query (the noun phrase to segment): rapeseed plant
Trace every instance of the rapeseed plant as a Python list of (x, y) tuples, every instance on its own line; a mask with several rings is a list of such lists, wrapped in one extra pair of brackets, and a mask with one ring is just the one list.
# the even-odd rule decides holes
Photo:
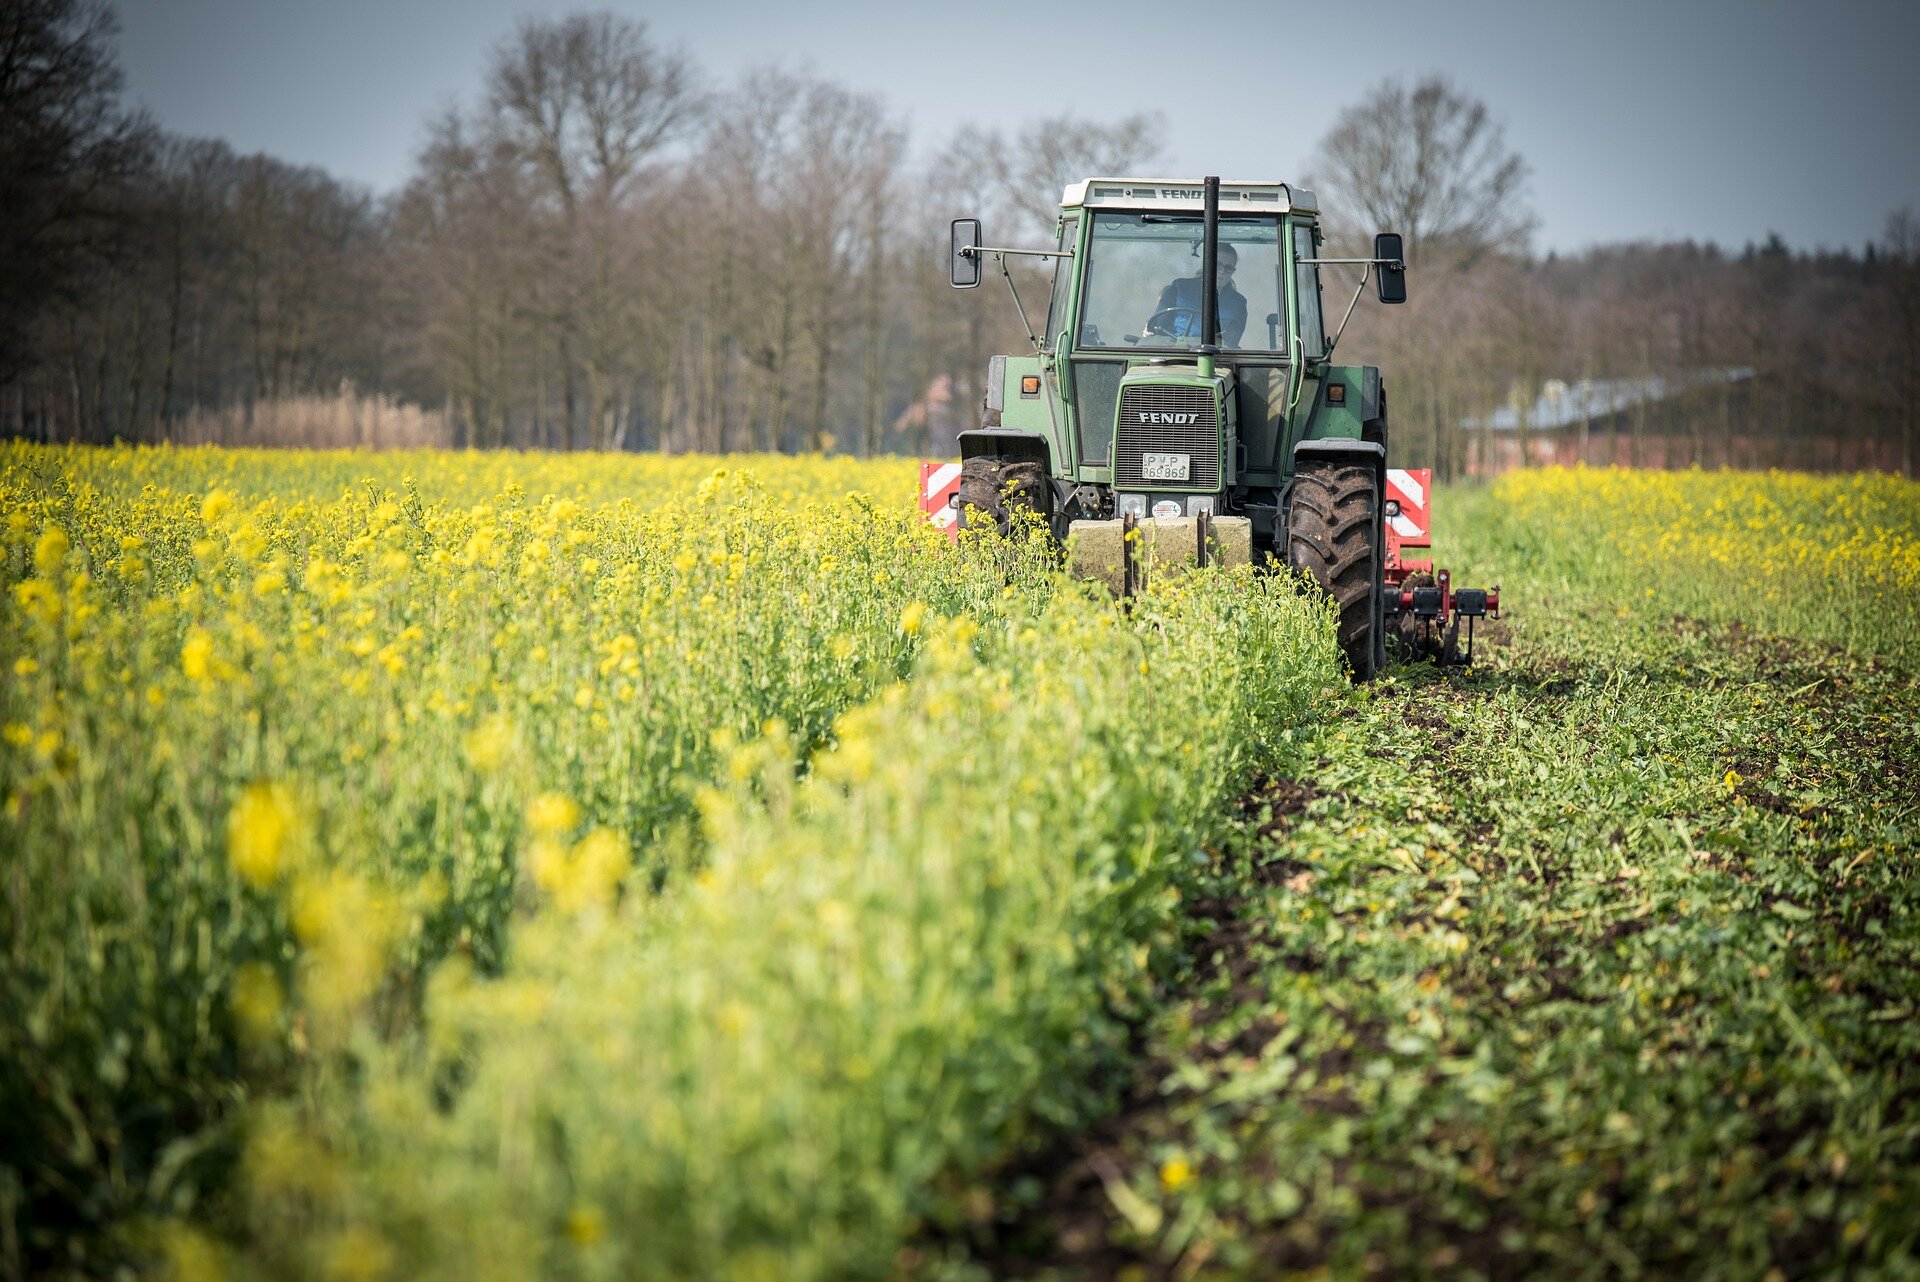
[(1882, 657), (1920, 657), (1920, 484), (1883, 474), (1830, 476), (1777, 472), (1645, 472), (1622, 469), (1549, 468), (1506, 473), (1492, 486), (1488, 530), (1473, 535), (1503, 541), (1536, 581), (1556, 576), (1624, 602), (1658, 601), (1663, 608), (1821, 640)]

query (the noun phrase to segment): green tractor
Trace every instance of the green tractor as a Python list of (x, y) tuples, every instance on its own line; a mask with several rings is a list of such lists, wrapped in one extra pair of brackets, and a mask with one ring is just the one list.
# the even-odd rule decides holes
[[(1067, 546), (1076, 569), (1130, 593), (1152, 573), (1153, 560), (1274, 562), (1308, 571), (1339, 606), (1339, 643), (1357, 679), (1369, 678), (1386, 662), (1386, 634), (1415, 603), (1389, 568), (1388, 412), (1378, 368), (1334, 364), (1331, 354), (1370, 276), (1382, 304), (1406, 301), (1400, 236), (1379, 234), (1371, 258), (1320, 257), (1322, 234), (1315, 195), (1281, 182), (1223, 182), (1211, 177), (1199, 182), (1095, 177), (1066, 188), (1052, 250), (984, 246), (978, 219), (954, 219), (951, 244), (952, 285), (977, 288), (989, 257), (999, 263), (1034, 346), (1031, 354), (990, 358), (982, 425), (960, 433), (959, 522), (1008, 527), (1029, 512)], [(1043, 333), (1036, 333), (1005, 263), (1016, 254), (1053, 260), (1054, 275)], [(1356, 268), (1359, 282), (1331, 334), (1323, 311), (1321, 268)], [(1422, 595), (1422, 620), (1446, 625), (1481, 603), (1448, 591), (1436, 617), (1431, 593)]]

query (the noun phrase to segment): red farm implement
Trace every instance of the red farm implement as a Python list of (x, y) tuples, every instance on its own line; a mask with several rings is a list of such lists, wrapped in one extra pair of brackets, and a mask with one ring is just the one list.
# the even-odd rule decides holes
[[(1481, 617), (1500, 617), (1500, 588), (1455, 588), (1448, 569), (1436, 569), (1431, 554), (1431, 470), (1388, 468), (1386, 478), (1383, 520), (1386, 551), (1383, 568), (1384, 602), (1388, 636), (1396, 638), (1405, 651), (1434, 658), (1444, 665), (1465, 665), (1471, 661), (1474, 620)], [(1465, 649), (1460, 646), (1460, 620), (1466, 620)]]

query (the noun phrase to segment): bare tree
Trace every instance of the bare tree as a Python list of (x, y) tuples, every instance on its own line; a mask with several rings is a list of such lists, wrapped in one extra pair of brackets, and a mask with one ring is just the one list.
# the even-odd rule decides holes
[[(806, 408), (806, 440), (811, 450), (829, 448), (827, 419), (829, 372), (844, 331), (855, 331), (852, 303), (861, 293), (861, 278), (881, 271), (885, 261), (873, 254), (873, 220), (884, 206), (886, 189), (905, 149), (905, 133), (888, 119), (879, 100), (816, 81), (803, 92), (785, 182), (790, 217), (796, 218), (805, 304), (803, 311), (812, 365)], [(876, 311), (859, 335), (861, 345), (879, 342)]]
[(27, 332), (38, 312), (68, 287), (88, 256), (114, 244), (124, 209), (113, 197), (113, 186), (132, 175), (150, 152), (154, 131), (143, 117), (122, 111), (116, 99), (123, 79), (109, 46), (117, 27), (110, 7), (98, 0), (10, 0), (0, 7), (0, 193), (0, 354), (0, 383), (12, 378), (28, 358)]
[(1469, 262), (1493, 249), (1523, 252), (1536, 221), (1523, 195), (1528, 168), (1523, 159), (1507, 147), (1503, 128), (1493, 121), (1486, 106), (1441, 76), (1429, 76), (1409, 89), (1398, 80), (1388, 81), (1342, 113), (1318, 147), (1310, 167), (1314, 182), (1332, 212), (1355, 231), (1394, 230), (1403, 234), (1409, 261), (1420, 261), (1433, 252), (1443, 252)]
[(973, 166), (992, 184), (993, 206), (978, 209), (981, 215), (1006, 214), (1018, 220), (1021, 232), (1050, 234), (1058, 214), (1060, 193), (1070, 183), (1094, 176), (1130, 174), (1161, 159), (1164, 122), (1158, 114), (1137, 114), (1109, 123), (1063, 115), (1029, 121), (1009, 139), (998, 131), (965, 126), (956, 135), (947, 153), (960, 163)]
[(456, 112), (433, 121), (414, 176), (393, 205), (392, 230), (400, 268), (394, 307), (411, 339), (412, 357), (430, 373), (462, 444), (486, 447), (510, 443), (515, 405), (525, 409), (522, 443), (543, 443), (547, 420), (547, 308), (533, 231), (534, 179), (501, 142), (477, 131)]
[(647, 41), (645, 25), (605, 13), (572, 15), (558, 20), (525, 19), (515, 36), (497, 49), (488, 78), (488, 102), (501, 136), (546, 176), (552, 197), (570, 208), (585, 200), (616, 204), (648, 158), (694, 125), (703, 102), (694, 68), (683, 55), (661, 52)]
[(552, 256), (560, 366), (565, 387), (567, 443), (573, 444), (576, 425), (584, 425), (589, 443), (607, 449), (622, 440), (634, 390), (635, 352), (632, 242), (617, 234), (632, 187), (661, 148), (693, 128), (703, 105), (696, 74), (685, 57), (656, 50), (647, 40), (644, 24), (603, 13), (524, 21), (516, 36), (498, 49), (488, 79), (489, 127), (540, 179), (551, 228), (543, 235)]

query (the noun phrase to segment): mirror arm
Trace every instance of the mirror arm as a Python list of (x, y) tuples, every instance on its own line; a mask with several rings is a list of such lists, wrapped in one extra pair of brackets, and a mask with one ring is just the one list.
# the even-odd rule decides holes
[(1397, 259), (1342, 257), (1344, 258), (1300, 258), (1295, 262), (1306, 265), (1360, 265), (1363, 269), (1360, 280), (1339, 325), (1327, 346), (1323, 361), (1329, 360), (1354, 311), (1360, 296), (1363, 292), (1375, 265), (1392, 266), (1404, 268), (1404, 261)]
[(979, 252), (993, 253), (999, 265), (1022, 321), (1023, 325), (1036, 354), (1044, 352), (1044, 348), (1034, 331), (1005, 260), (1006, 253), (1034, 251), (1012, 251), (987, 249)]
[(1339, 325), (1327, 346), (1324, 359), (1329, 361), (1345, 328), (1370, 277), (1373, 264), (1373, 260), (1363, 260), (1366, 264), (1363, 268), (1360, 280)]
[(1026, 256), (1046, 258), (1071, 258), (1075, 256), (1074, 251), (1059, 249), (1026, 249), (980, 246), (963, 247), (958, 251), (962, 256), (977, 257), (984, 254)]

